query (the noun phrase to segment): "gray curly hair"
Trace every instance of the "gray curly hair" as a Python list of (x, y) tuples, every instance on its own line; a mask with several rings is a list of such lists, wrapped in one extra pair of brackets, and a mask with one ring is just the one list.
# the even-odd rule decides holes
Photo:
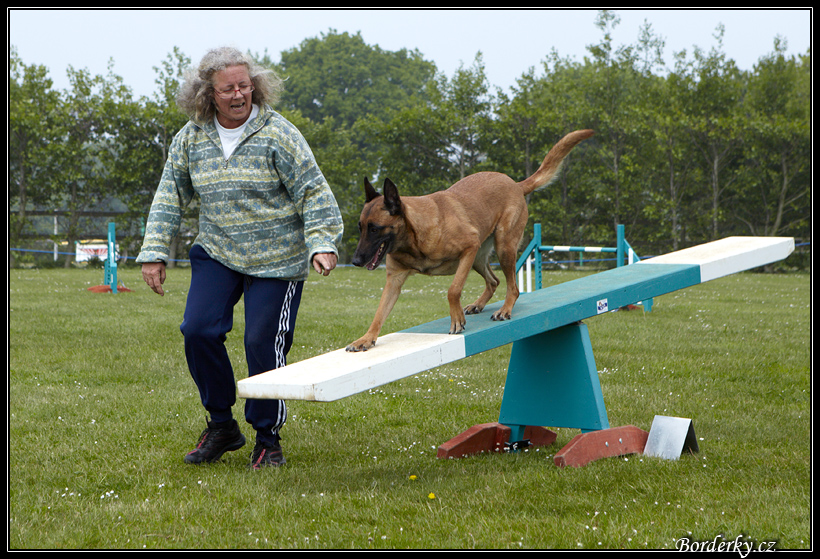
[(248, 55), (232, 47), (222, 47), (208, 51), (202, 59), (198, 67), (187, 69), (184, 81), (177, 98), (177, 103), (181, 110), (194, 122), (200, 123), (209, 121), (215, 114), (213, 77), (215, 73), (231, 66), (245, 65), (254, 86), (252, 102), (260, 106), (276, 104), (283, 89), (283, 80), (272, 70), (259, 65)]

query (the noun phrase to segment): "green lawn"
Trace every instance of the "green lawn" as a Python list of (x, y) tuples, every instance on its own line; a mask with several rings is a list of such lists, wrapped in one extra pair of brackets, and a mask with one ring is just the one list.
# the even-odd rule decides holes
[[(287, 466), (259, 473), (246, 470), (251, 444), (209, 466), (188, 466), (182, 460), (204, 427), (205, 415), (186, 367), (179, 328), (190, 274), (187, 269), (170, 270), (163, 299), (150, 292), (133, 266), (118, 271), (131, 293), (95, 294), (86, 289), (102, 282), (102, 270), (9, 270), (9, 548), (16, 549), (66, 548), (180, 549), (185, 548), (291, 549), (444, 548), (675, 549), (677, 541), (776, 543), (778, 550), (811, 548), (810, 275), (740, 274), (657, 298), (653, 310), (610, 313), (587, 321), (611, 426), (633, 424), (648, 431), (656, 414), (692, 418), (701, 452), (675, 461), (633, 456), (601, 460), (580, 468), (557, 468), (552, 458), (578, 431), (560, 428), (553, 447), (512, 454), (488, 454), (457, 460), (437, 460), (436, 447), (475, 424), (497, 421), (510, 347), (503, 347), (333, 403), (290, 402), (290, 419), (282, 434)], [(385, 274), (344, 267), (325, 279), (314, 274), (305, 289), (291, 362), (341, 347), (361, 335), (371, 322)], [(412, 277), (382, 333), (399, 330), (446, 315), (446, 292), (450, 278)], [(228, 342), (239, 379), (246, 375), (242, 345), (242, 303)], [(574, 272), (548, 272), (544, 284), (559, 283), (580, 276)], [(473, 275), (464, 301), (480, 292), (480, 277)]]

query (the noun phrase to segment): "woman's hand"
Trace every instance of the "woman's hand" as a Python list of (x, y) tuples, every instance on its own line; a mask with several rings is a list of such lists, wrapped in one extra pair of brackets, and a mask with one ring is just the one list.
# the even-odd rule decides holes
[(166, 277), (166, 265), (162, 262), (158, 262), (156, 263), (144, 263), (142, 266), (142, 275), (145, 282), (153, 291), (163, 297), (164, 293), (162, 287)]
[(328, 276), (332, 270), (337, 266), (337, 255), (333, 253), (316, 253), (312, 260), (313, 266), (317, 273)]

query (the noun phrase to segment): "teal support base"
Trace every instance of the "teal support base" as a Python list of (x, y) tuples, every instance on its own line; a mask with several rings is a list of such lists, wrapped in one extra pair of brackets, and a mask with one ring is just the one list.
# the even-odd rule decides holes
[(514, 342), (512, 349), (499, 419), (499, 423), (511, 426), (514, 435), (524, 426), (531, 425), (576, 428), (586, 431), (606, 429), (609, 425), (587, 326), (579, 322)]
[(583, 432), (556, 454), (555, 461), (557, 466), (580, 466), (601, 458), (643, 452), (647, 433), (633, 426), (610, 429), (587, 326), (580, 321), (569, 325), (519, 340), (513, 343), (498, 423), (477, 425), (439, 447), (438, 458), (454, 458), (482, 452), (514, 451), (533, 446), (546, 446), (555, 442), (557, 434), (541, 426), (576, 428)]

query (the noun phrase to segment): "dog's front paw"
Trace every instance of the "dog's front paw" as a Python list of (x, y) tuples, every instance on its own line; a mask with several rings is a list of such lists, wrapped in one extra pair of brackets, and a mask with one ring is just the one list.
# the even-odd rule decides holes
[(451, 326), (449, 334), (458, 334), (464, 331), (466, 327), (466, 321), (463, 317), (459, 320), (451, 320)]
[(484, 307), (477, 304), (473, 304), (466, 306), (464, 309), (464, 313), (468, 315), (477, 314), (482, 312)]
[(359, 352), (366, 351), (371, 348), (375, 346), (376, 340), (374, 339), (372, 340), (366, 337), (363, 337), (350, 344), (346, 348), (346, 352)]

